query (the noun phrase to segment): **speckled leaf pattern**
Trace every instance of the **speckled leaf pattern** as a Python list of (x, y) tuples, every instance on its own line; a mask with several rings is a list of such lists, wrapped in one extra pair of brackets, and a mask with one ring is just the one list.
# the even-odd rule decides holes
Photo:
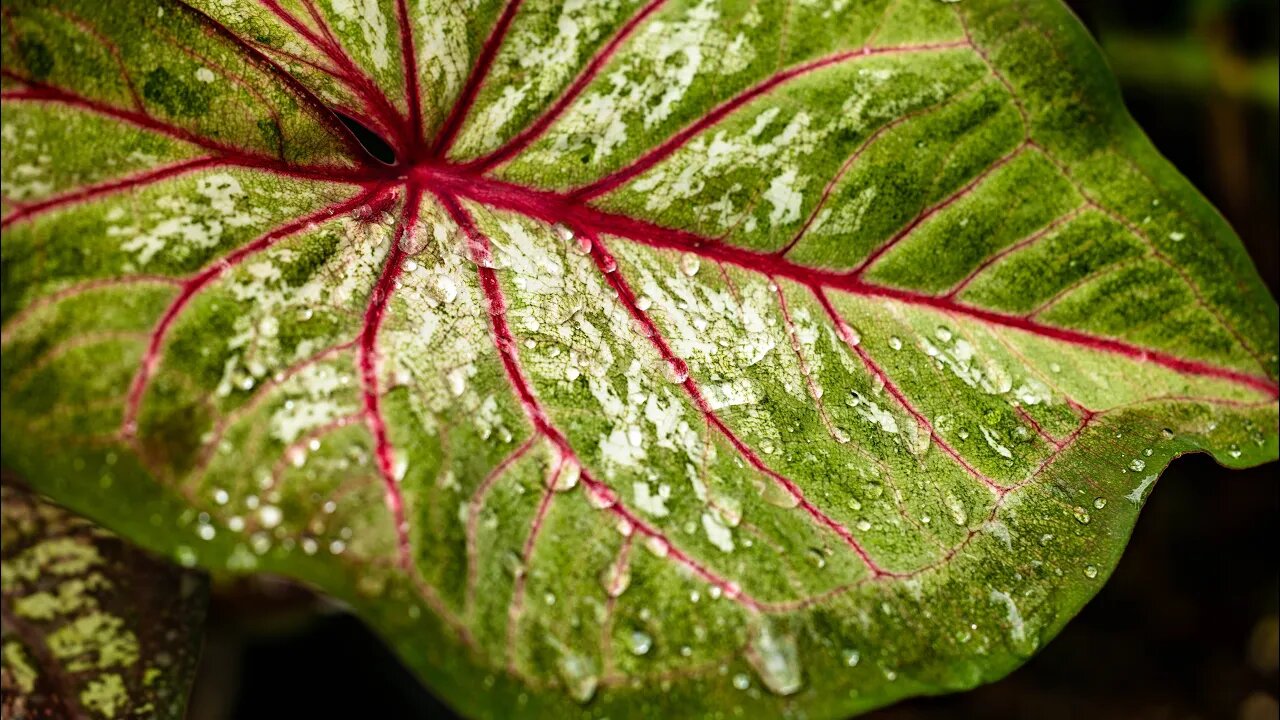
[[(1177, 454), (1201, 450), (1236, 468), (1277, 457), (1277, 309), (1230, 227), (1152, 148), (1126, 114), (1097, 50), (1074, 18), (1053, 0), (758, 0), (344, 0), (4, 1), (3, 460), (69, 506), (188, 565), (295, 576), (352, 604), (448, 702), (470, 716), (842, 716), (915, 694), (961, 689), (1002, 676), (1044, 645), (1106, 580), (1161, 469)], [(397, 155), (387, 166), (364, 154), (334, 112), (378, 132)]]
[(0, 711), (6, 720), (62, 719), (89, 720), (183, 718), (199, 654), (208, 590), (204, 577), (196, 571), (177, 568), (140, 551), (115, 536), (23, 488), (6, 484), (0, 487), (0, 529), (3, 541), (0, 582), (2, 613), (0, 628), (0, 686), (4, 690)]

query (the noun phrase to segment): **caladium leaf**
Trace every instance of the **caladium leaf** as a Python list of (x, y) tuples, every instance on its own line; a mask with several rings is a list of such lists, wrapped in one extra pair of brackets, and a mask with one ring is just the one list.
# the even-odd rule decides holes
[[(1063, 7), (1048, 0), (717, 3), (709, 0), (595, 3), (272, 0), (179, 2), (4, 2), (4, 463), (42, 479), (40, 489), (182, 563), (295, 576), (351, 603), (444, 698), (469, 715), (850, 714), (906, 696), (968, 687), (1004, 675), (1049, 640), (1106, 579), (1160, 470), (1177, 454), (1201, 450), (1236, 468), (1277, 457), (1277, 309), (1230, 228), (1152, 149), (1126, 114), (1093, 43)], [(381, 134), (396, 156), (387, 166), (361, 152), (334, 112)]]
[(0, 567), (3, 610), (0, 625), (0, 684), (3, 688), (3, 716), (15, 720), (27, 718), (182, 718), (197, 665), (208, 593), (206, 578), (195, 570), (182, 570), (141, 552), (108, 532), (21, 487), (0, 485), (0, 529), (4, 538)]

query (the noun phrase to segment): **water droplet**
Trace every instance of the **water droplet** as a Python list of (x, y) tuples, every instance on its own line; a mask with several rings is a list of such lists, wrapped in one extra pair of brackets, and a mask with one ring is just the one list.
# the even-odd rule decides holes
[(1169, 233), (1169, 239), (1175, 242), (1179, 242), (1186, 238), (1185, 233), (1177, 231)]
[(645, 540), (645, 547), (654, 555), (660, 558), (666, 557), (670, 550), (670, 545), (666, 540), (658, 536), (650, 535)]
[(874, 499), (881, 497), (883, 493), (883, 487), (881, 483), (877, 481), (870, 481), (866, 483), (865, 492), (866, 497)]
[(772, 505), (786, 509), (794, 508), (799, 505), (799, 497), (791, 492), (784, 486), (769, 479), (762, 487), (761, 496), (764, 501)]
[(842, 653), (844, 664), (848, 667), (853, 667), (857, 666), (860, 660), (860, 654), (858, 650), (854, 649), (845, 649)]
[(259, 520), (261, 524), (264, 528), (269, 529), (276, 527), (282, 521), (282, 513), (279, 508), (271, 505), (265, 505), (258, 510)]
[(1136, 472), (1141, 471), (1145, 468), (1145, 461), (1135, 458), (1129, 464), (1130, 469)]
[(1089, 564), (1084, 568), (1084, 573), (1088, 578), (1092, 579), (1097, 577), (1098, 573), (1098, 569), (1095, 565)]
[(196, 553), (191, 547), (183, 545), (175, 548), (174, 554), (177, 562), (185, 567), (193, 567), (197, 562), (198, 558)]
[(856, 523), (857, 529), (861, 531), (868, 531), (872, 528), (872, 524), (868, 520), (864, 519), (859, 519)]
[(575, 239), (576, 234), (572, 228), (561, 222), (558, 222), (552, 225), (552, 230), (562, 242), (569, 242)]
[(229, 500), (229, 495), (227, 491), (223, 489), (216, 489), (214, 492), (214, 501), (219, 505), (225, 505)]
[(298, 310), (297, 315), (298, 320), (302, 321), (306, 321), (311, 319), (314, 315), (313, 309), (304, 307)]
[(891, 336), (888, 341), (889, 347), (896, 351), (899, 350), (903, 347), (903, 343), (899, 338), (895, 336)]
[(1106, 499), (1101, 497), (1096, 497), (1093, 503), (1094, 507), (1099, 510), (1104, 509), (1107, 503)]
[(1164, 428), (1161, 432), (1162, 436), (1166, 439), (1172, 439), (1176, 436), (1173, 430), (1169, 428)]
[(766, 620), (762, 620), (759, 625), (753, 638), (746, 658), (756, 671), (761, 681), (770, 691), (780, 695), (790, 695), (798, 691), (802, 684), (802, 678), (797, 647), (793, 636), (779, 632)]
[(628, 588), (631, 579), (629, 565), (615, 562), (606, 567), (599, 578), (606, 594), (612, 597), (619, 597)]
[(606, 486), (600, 485), (593, 485), (587, 489), (587, 500), (590, 506), (598, 510), (608, 509), (616, 505), (618, 501), (618, 497), (615, 491)]
[(212, 540), (216, 535), (216, 530), (212, 525), (206, 524), (202, 524), (197, 527), (197, 532), (200, 538), (207, 541)]
[(697, 255), (690, 253), (684, 253), (680, 259), (680, 270), (687, 276), (691, 277), (697, 274), (700, 268), (700, 259)]
[(815, 566), (820, 569), (824, 568), (826, 565), (826, 556), (822, 549), (818, 548), (810, 548), (808, 552), (811, 559)]
[(575, 462), (566, 460), (562, 465), (558, 474), (554, 480), (553, 489), (557, 492), (565, 492), (572, 489), (577, 486), (581, 475), (581, 467)]
[(560, 656), (557, 666), (566, 691), (575, 701), (585, 704), (593, 697), (598, 685), (598, 678), (593, 660), (571, 652), (566, 652)]
[(732, 682), (734, 687), (739, 690), (747, 690), (750, 686), (750, 678), (744, 673), (739, 673), (734, 675)]
[(1090, 517), (1086, 510), (1082, 507), (1077, 506), (1073, 509), (1073, 513), (1078, 522), (1082, 524), (1088, 524), (1090, 521)]
[(667, 361), (667, 365), (665, 375), (668, 381), (674, 383), (681, 384), (687, 381), (689, 374), (687, 364), (680, 358), (673, 357)]
[(599, 263), (599, 266), (602, 271), (607, 274), (615, 272), (617, 269), (617, 264), (615, 259), (610, 255), (603, 255)]
[(641, 295), (635, 298), (635, 306), (639, 311), (644, 312), (648, 311), (652, 306), (652, 299), (645, 295)]
[(653, 641), (651, 637), (645, 632), (638, 630), (634, 630), (630, 633), (629, 644), (629, 649), (635, 656), (642, 656), (648, 653), (652, 647)]
[(944, 326), (940, 326), (935, 330), (935, 335), (940, 341), (945, 342), (950, 341), (952, 337), (952, 331)]

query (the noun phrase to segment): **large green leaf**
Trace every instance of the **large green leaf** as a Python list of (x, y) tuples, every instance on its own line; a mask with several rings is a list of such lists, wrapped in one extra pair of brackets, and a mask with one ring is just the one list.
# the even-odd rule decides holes
[(130, 546), (117, 537), (22, 488), (6, 484), (0, 487), (0, 527), (3, 539), (0, 645), (0, 686), (4, 690), (0, 712), (6, 720), (62, 719), (182, 718), (196, 670), (208, 594), (207, 580), (196, 571), (174, 568)]
[[(1154, 151), (1128, 117), (1094, 46), (1075, 20), (1052, 0), (804, 2), (282, 1), (132, 2), (4, 0), (4, 460), (68, 505), (188, 564), (299, 577), (352, 604), (450, 702), (468, 715), (849, 714), (914, 694), (963, 688), (1001, 676), (1043, 646), (1105, 581), (1160, 470), (1177, 454), (1204, 450), (1233, 467), (1277, 457), (1277, 310), (1230, 228)], [(390, 167), (368, 158), (327, 107), (381, 133), (398, 158)]]

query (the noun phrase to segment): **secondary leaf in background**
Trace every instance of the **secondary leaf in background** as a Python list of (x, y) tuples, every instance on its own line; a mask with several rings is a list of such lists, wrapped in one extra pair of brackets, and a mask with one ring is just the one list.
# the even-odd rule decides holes
[(3, 716), (15, 720), (26, 718), (183, 718), (198, 659), (208, 592), (206, 580), (196, 571), (176, 569), (136, 549), (111, 534), (24, 489), (6, 484), (0, 487), (0, 531), (3, 541), (0, 588), (3, 605), (0, 639), (0, 683), (3, 687)]
[[(1052, 637), (1106, 579), (1159, 472), (1176, 454), (1202, 450), (1235, 467), (1276, 457), (1276, 307), (1226, 223), (1153, 150), (1125, 113), (1094, 45), (1057, 2), (714, 3), (709, 1), (408, 3), (261, 2), (44, 4), (9, 0), (5, 6), (4, 463), (42, 479), (41, 489), (140, 542), (189, 564), (298, 577), (352, 604), (447, 701), (473, 716), (794, 713), (837, 717), (913, 694), (963, 688), (1004, 675)], [(325, 108), (333, 108), (384, 135), (396, 164), (371, 160)]]

